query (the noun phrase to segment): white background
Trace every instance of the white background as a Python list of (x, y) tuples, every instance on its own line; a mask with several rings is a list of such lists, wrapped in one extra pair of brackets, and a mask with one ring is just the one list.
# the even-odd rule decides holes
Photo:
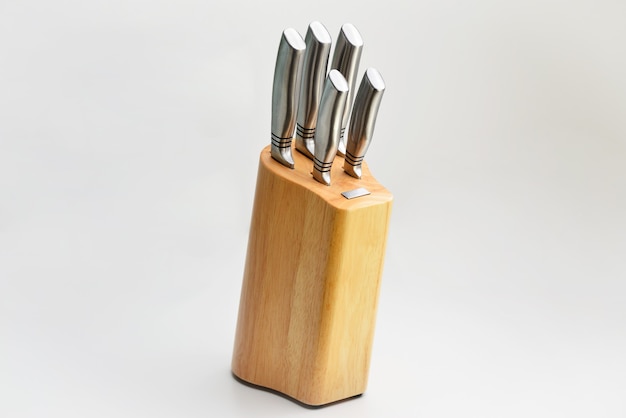
[[(211, 417), (242, 416), (477, 417), (626, 417), (626, 4), (622, 1), (486, 1), (277, 2), (155, 1), (0, 1), (0, 417)], [(367, 161), (374, 174), (395, 196), (368, 389), (363, 397), (315, 411), (234, 381), (229, 370), (259, 151), (269, 142), (271, 83), (280, 32), (291, 25), (304, 35), (309, 21), (323, 21), (335, 39), (342, 23), (353, 22), (365, 40), (360, 73), (371, 65), (380, 71), (388, 84)]]

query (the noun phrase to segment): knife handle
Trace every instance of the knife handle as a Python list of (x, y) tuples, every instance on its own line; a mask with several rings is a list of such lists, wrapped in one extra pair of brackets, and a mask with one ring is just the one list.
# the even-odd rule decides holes
[(347, 97), (349, 90), (347, 82), (341, 73), (336, 70), (331, 70), (326, 80), (319, 108), (318, 120), (314, 138), (315, 145), (313, 175), (316, 180), (326, 185), (330, 185), (331, 179), (331, 168), (338, 149), (343, 114), (346, 104)]
[(291, 143), (295, 126), (302, 65), (306, 46), (300, 34), (294, 29), (288, 28), (282, 34), (277, 56), (274, 74), (272, 98), (271, 143), (271, 156), (280, 163), (290, 168), (295, 167), (291, 152)]
[(345, 151), (345, 143), (344, 136), (350, 115), (350, 111), (354, 97), (354, 93), (358, 69), (363, 47), (363, 41), (361, 35), (354, 25), (347, 23), (342, 26), (337, 39), (331, 67), (331, 69), (337, 69), (345, 78), (349, 86), (349, 91), (346, 106), (344, 110), (341, 126), (342, 128), (338, 148), (339, 155), (344, 155)]
[(361, 171), (362, 162), (364, 158), (372, 139), (378, 110), (382, 99), (385, 88), (385, 84), (379, 72), (373, 68), (368, 68), (365, 73), (356, 96), (351, 116), (345, 155), (344, 171), (355, 178), (361, 178)]
[(314, 138), (319, 106), (326, 76), (332, 39), (328, 31), (320, 22), (312, 22), (309, 26), (305, 38), (306, 50), (304, 59), (298, 109), (296, 131), (296, 149), (311, 159), (314, 159)]

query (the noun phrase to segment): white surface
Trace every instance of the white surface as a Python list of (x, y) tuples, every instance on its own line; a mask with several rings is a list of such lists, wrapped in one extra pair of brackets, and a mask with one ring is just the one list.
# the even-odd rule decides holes
[[(243, 5), (229, 1), (116, 1), (0, 2), (0, 417), (157, 417), (260, 416), (577, 417), (624, 417), (626, 413), (626, 82), (626, 7), (623, 1), (427, 2), (260, 2)], [(379, 69), (388, 84), (368, 159), (375, 176), (396, 195), (368, 390), (362, 398), (312, 412), (280, 397), (243, 386), (231, 377), (229, 369), (259, 150), (268, 143), (272, 70), (281, 30), (291, 25), (303, 34), (311, 20), (323, 21), (334, 38), (345, 21), (357, 25), (365, 41), (360, 75), (368, 65)]]

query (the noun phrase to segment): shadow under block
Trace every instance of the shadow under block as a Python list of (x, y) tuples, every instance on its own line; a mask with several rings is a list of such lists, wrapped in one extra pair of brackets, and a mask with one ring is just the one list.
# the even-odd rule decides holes
[[(312, 178), (312, 161), (293, 149), (295, 169), (289, 169), (271, 158), (268, 146), (261, 152), (239, 310), (232, 364), (232, 372), (243, 381), (275, 390), (308, 405), (322, 405), (362, 394), (366, 389), (377, 306), (392, 199), (392, 195), (372, 177), (364, 162), (362, 180), (355, 179), (343, 172), (343, 158), (336, 156), (332, 169), (331, 186), (322, 185)], [(340, 193), (361, 187), (368, 189), (372, 194), (349, 200)]]

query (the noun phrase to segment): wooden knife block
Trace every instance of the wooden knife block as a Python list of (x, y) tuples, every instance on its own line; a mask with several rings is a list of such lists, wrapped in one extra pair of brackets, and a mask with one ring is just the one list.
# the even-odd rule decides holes
[[(338, 156), (333, 163), (331, 187), (323, 185), (312, 178), (312, 161), (293, 149), (295, 169), (289, 169), (271, 158), (269, 146), (261, 152), (239, 310), (232, 365), (234, 375), (246, 382), (280, 392), (304, 404), (318, 406), (359, 395), (366, 389), (386, 240), (393, 196), (372, 177), (364, 162), (361, 181), (343, 173), (343, 158)], [(372, 194), (349, 200), (343, 197), (340, 192), (365, 187)]]

